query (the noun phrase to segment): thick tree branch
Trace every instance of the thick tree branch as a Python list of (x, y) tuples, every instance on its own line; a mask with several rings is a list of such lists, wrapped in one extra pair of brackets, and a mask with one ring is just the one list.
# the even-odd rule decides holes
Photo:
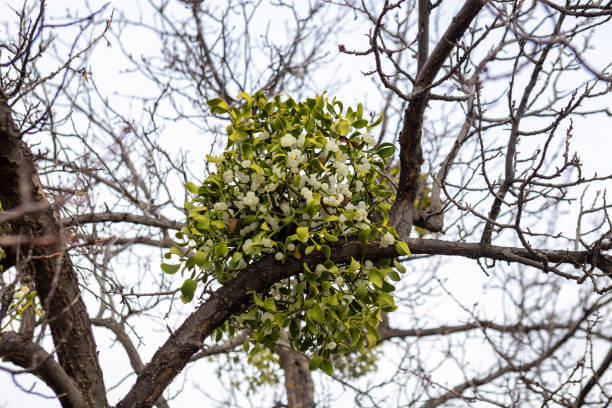
[(418, 227), (423, 228), (431, 232), (442, 232), (443, 228), (443, 221), (440, 215), (434, 212), (425, 212), (414, 208), (412, 217), (413, 225)]
[(419, 0), (418, 5), (418, 42), (417, 65), (417, 76), (421, 72), (427, 61), (429, 54), (429, 24), (431, 9), (430, 0)]
[[(429, 88), (447, 58), (479, 12), (487, 2), (487, 0), (467, 0), (454, 18), (430, 55), (420, 68), (415, 83), (413, 91), (414, 98), (410, 101), (404, 113), (402, 128), (399, 136), (400, 152), (400, 180), (398, 186), (397, 197), (391, 210), (391, 221), (400, 236), (404, 240), (408, 238), (413, 224), (414, 203), (419, 190), (420, 168), (423, 161), (421, 143), (422, 128), (425, 109), (429, 100)], [(426, 48), (420, 44), (419, 50)]]
[[(431, 239), (418, 239), (414, 238), (406, 241), (413, 255), (431, 255), (459, 256), (474, 259), (483, 258), (511, 262), (516, 262), (550, 272), (550, 270), (545, 270), (541, 256), (546, 257), (548, 264), (569, 264), (576, 268), (587, 266), (597, 268), (612, 277), (612, 256), (597, 250), (580, 251), (539, 249), (536, 252), (539, 256), (524, 248), (500, 246), (477, 243), (460, 242)], [(136, 237), (132, 238), (124, 238), (113, 240), (113, 243), (121, 245), (132, 243), (168, 248), (173, 246), (173, 242), (169, 239), (157, 240), (144, 237)], [(585, 275), (573, 275), (563, 274), (566, 278), (572, 276), (574, 280), (584, 279)], [(390, 252), (387, 248), (385, 256), (396, 256), (395, 251)]]
[(478, 329), (483, 330), (491, 330), (503, 333), (527, 333), (533, 331), (541, 331), (568, 329), (572, 323), (560, 324), (562, 325), (549, 323), (530, 325), (515, 324), (507, 325), (500, 324), (490, 321), (480, 321), (456, 325), (444, 325), (430, 328), (414, 329), (402, 329), (391, 327), (383, 321), (378, 328), (381, 337), (381, 341), (397, 338), (415, 337), (418, 338), (434, 336), (446, 336), (450, 334), (461, 333)]
[[(52, 244), (57, 241), (57, 236), (43, 236), (35, 237), (37, 236), (14, 235), (0, 235), (0, 247), (18, 246), (30, 244), (33, 245), (39, 245), (43, 246)], [(14, 265), (14, 259), (9, 260), (3, 260), (3, 266), (6, 268)]]
[[(498, 246), (479, 243), (472, 243), (425, 239), (411, 239), (407, 242), (413, 254), (428, 254), (456, 256), (460, 256), (474, 259), (485, 258), (510, 262), (514, 262), (542, 269), (545, 269), (538, 255), (524, 248)], [(598, 268), (612, 277), (612, 256), (592, 251), (578, 251), (538, 249), (538, 254), (545, 257), (549, 263), (558, 264), (568, 264), (578, 267), (589, 265)], [(581, 275), (575, 279), (582, 278), (586, 275)]]
[[(259, 292), (279, 281), (301, 272), (303, 263), (307, 262), (313, 268), (325, 259), (321, 253), (313, 253), (306, 259), (298, 260), (290, 257), (284, 264), (274, 260), (274, 257), (270, 256), (252, 265), (212, 294), (209, 299), (190, 315), (155, 354), (125, 398), (118, 404), (117, 408), (150, 407), (155, 400), (181, 371), (194, 354), (200, 350), (204, 339), (232, 315), (240, 311), (250, 302), (252, 297), (249, 292)], [(351, 257), (360, 257), (364, 249), (362, 243), (351, 241), (339, 246), (332, 252), (332, 259), (337, 263), (344, 263), (349, 261)], [(367, 253), (369, 257), (391, 257), (397, 254), (394, 248), (369, 247)]]
[[(102, 212), (104, 213), (95, 213), (75, 215), (62, 219), (61, 223), (63, 227), (88, 224), (92, 223), (115, 222), (124, 222), (141, 225), (178, 230), (186, 224), (163, 218), (154, 218), (149, 216), (139, 215), (128, 213)], [(413, 215), (413, 224), (422, 228), (426, 229), (431, 232), (440, 232), (440, 226), (433, 221), (433, 217), (422, 211), (416, 210)]]
[(26, 336), (13, 332), (0, 333), (0, 357), (18, 366), (31, 373), (40, 379), (54, 391), (63, 407), (78, 408), (87, 406), (81, 393), (73, 381), (53, 358), (50, 354), (46, 353), (44, 349), (29, 340)]
[[(31, 152), (24, 142), (11, 117), (11, 110), (7, 100), (0, 95), (0, 185), (0, 201), (5, 209), (23, 208), (23, 204), (43, 204), (40, 210), (27, 213), (21, 218), (13, 219), (2, 225), (2, 230), (8, 234), (41, 237), (57, 236), (56, 241), (46, 246), (17, 247), (13, 246), (6, 248), (7, 258), (20, 268), (19, 262), (27, 262), (27, 266), (32, 271), (34, 282), (44, 310), (46, 319), (50, 326), (59, 362), (65, 371), (75, 382), (82, 393), (87, 407), (107, 407), (106, 393), (98, 360), (96, 346), (86, 308), (81, 296), (76, 274), (62, 242), (59, 224), (53, 212), (49, 207), (35, 168)], [(27, 258), (19, 259), (24, 254), (29, 254)]]
[(287, 346), (278, 344), (276, 350), (280, 358), (285, 378), (285, 386), (288, 404), (288, 408), (314, 408), (314, 388), (309, 367), (309, 361), (308, 357), (301, 353), (292, 350)]
[[(259, 292), (277, 282), (301, 272), (304, 261), (313, 268), (325, 258), (319, 253), (313, 253), (306, 258), (299, 260), (290, 257), (284, 264), (276, 261), (270, 256), (250, 266), (236, 277), (213, 293), (208, 300), (192, 313), (155, 354), (125, 398), (116, 406), (120, 408), (141, 408), (150, 407), (155, 400), (181, 371), (194, 354), (200, 350), (204, 339), (232, 315), (238, 312), (251, 302), (250, 292)], [(530, 260), (531, 255), (526, 249), (501, 247), (476, 243), (462, 243), (434, 240), (411, 239), (407, 242), (413, 253), (433, 253), (441, 255), (450, 255), (474, 258), (487, 257), (492, 259), (505, 260), (531, 265)], [(335, 246), (331, 258), (338, 264), (345, 263), (364, 254), (367, 259), (389, 258), (399, 256), (394, 247), (382, 248), (373, 245), (366, 248), (359, 241), (347, 241)], [(596, 258), (597, 267), (612, 268), (612, 260), (609, 256), (601, 255), (597, 257), (587, 251), (557, 251), (550, 250), (539, 252), (546, 254), (552, 262), (580, 265), (591, 262)]]

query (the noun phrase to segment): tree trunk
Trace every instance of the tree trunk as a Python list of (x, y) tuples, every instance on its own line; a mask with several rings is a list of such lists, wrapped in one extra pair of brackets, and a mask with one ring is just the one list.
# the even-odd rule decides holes
[(30, 271), (45, 314), (45, 321), (50, 327), (59, 363), (81, 392), (88, 407), (108, 407), (103, 379), (97, 356), (97, 352), (89, 317), (80, 293), (77, 276), (62, 240), (62, 233), (54, 213), (43, 191), (30, 149), (21, 139), (21, 135), (12, 119), (12, 114), (9, 102), (0, 95), (0, 187), (0, 201), (5, 211), (12, 211), (13, 215), (2, 227), (3, 233), (20, 237), (25, 243), (28, 239), (31, 243), (5, 247), (7, 257), (1, 262), (8, 267), (26, 268)]
[(288, 347), (283, 345), (277, 345), (276, 350), (280, 357), (285, 379), (285, 386), (289, 408), (314, 408), (314, 388), (310, 372), (308, 358), (302, 354), (294, 351)]

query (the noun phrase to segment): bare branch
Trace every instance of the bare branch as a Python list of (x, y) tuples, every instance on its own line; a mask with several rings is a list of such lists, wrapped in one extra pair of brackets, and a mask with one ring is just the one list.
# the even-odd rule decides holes
[(53, 390), (64, 408), (77, 408), (87, 406), (81, 393), (71, 378), (66, 373), (62, 367), (42, 348), (23, 336), (13, 332), (0, 333), (0, 357), (12, 363), (24, 368), (25, 372), (29, 372), (41, 379)]
[(396, 199), (391, 210), (391, 220), (402, 240), (408, 238), (412, 228), (414, 203), (419, 187), (420, 171), (423, 160), (422, 155), (421, 138), (423, 123), (423, 117), (429, 98), (428, 86), (433, 82), (443, 63), (449, 56), (458, 41), (487, 2), (482, 0), (467, 0), (454, 18), (430, 55), (419, 70), (414, 87), (413, 94), (417, 95), (409, 103), (403, 115), (403, 126), (399, 137), (400, 151), (400, 178)]

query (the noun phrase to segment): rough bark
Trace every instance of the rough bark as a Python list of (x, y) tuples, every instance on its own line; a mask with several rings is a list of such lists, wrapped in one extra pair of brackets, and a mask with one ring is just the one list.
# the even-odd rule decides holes
[[(158, 350), (138, 378), (135, 384), (126, 396), (116, 407), (121, 408), (151, 407), (154, 401), (181, 371), (194, 354), (200, 350), (204, 339), (232, 315), (238, 312), (251, 301), (252, 297), (249, 293), (253, 291), (258, 292), (281, 280), (301, 272), (305, 261), (313, 268), (325, 259), (321, 253), (313, 253), (306, 259), (298, 260), (294, 258), (287, 259), (285, 263), (275, 261), (273, 257), (268, 257), (254, 264), (212, 294), (208, 300), (192, 313)], [(332, 253), (332, 259), (336, 262), (347, 262), (352, 257), (360, 257), (364, 249), (360, 242), (350, 241), (337, 246)], [(367, 256), (380, 257), (389, 257), (398, 255), (394, 248), (385, 248), (369, 247)]]
[[(299, 273), (305, 261), (313, 268), (325, 259), (321, 253), (313, 253), (304, 259), (298, 260), (294, 258), (287, 259), (285, 263), (275, 261), (273, 257), (268, 257), (252, 265), (212, 294), (208, 300), (192, 313), (158, 350), (138, 378), (135, 384), (126, 396), (116, 407), (121, 408), (146, 408), (152, 406), (155, 400), (181, 371), (196, 352), (200, 350), (204, 339), (232, 315), (238, 312), (251, 301), (250, 291), (258, 292), (281, 280)], [(434, 240), (412, 239), (407, 241), (413, 253), (462, 256), (470, 258), (486, 257), (492, 259), (505, 260), (534, 266), (533, 254), (523, 248), (511, 248), (488, 245)], [(370, 246), (366, 248), (358, 241), (347, 241), (335, 245), (331, 256), (335, 263), (344, 263), (364, 255), (369, 259), (398, 257), (395, 247), (382, 248), (378, 246)], [(612, 257), (585, 251), (567, 251), (541, 250), (539, 254), (546, 254), (550, 262), (554, 262), (578, 265), (594, 263), (600, 269), (609, 269), (612, 265)]]
[[(460, 242), (429, 239), (411, 239), (406, 241), (413, 254), (430, 254), (465, 257), (474, 259), (485, 258), (510, 262), (514, 262), (542, 269), (544, 268), (538, 255), (524, 248), (516, 247), (508, 247), (476, 243)], [(585, 251), (554, 250), (540, 249), (539, 254), (546, 258), (547, 262), (555, 264), (569, 264), (576, 267), (591, 266), (599, 269), (612, 277), (612, 256), (604, 254), (601, 250)]]
[[(399, 137), (400, 151), (400, 177), (398, 188), (397, 197), (391, 209), (391, 221), (401, 238), (405, 240), (409, 237), (414, 216), (414, 203), (419, 190), (420, 170), (423, 161), (421, 143), (424, 114), (429, 98), (429, 88), (445, 61), (474, 19), (487, 2), (487, 0), (467, 0), (452, 21), (432, 52), (424, 62), (421, 54), (419, 64), (419, 69), (412, 93), (413, 97), (404, 113), (402, 127)], [(429, 10), (421, 2), (420, 29), (424, 29), (428, 27)], [(418, 46), (421, 53), (427, 52), (426, 42), (429, 33), (421, 32), (422, 40)]]
[(289, 347), (282, 345), (277, 345), (276, 350), (280, 358), (285, 378), (285, 388), (288, 404), (288, 408), (314, 408), (314, 388), (309, 367), (309, 359), (303, 354), (293, 351)]
[(21, 217), (14, 218), (2, 225), (3, 233), (29, 237), (58, 237), (51, 245), (13, 246), (5, 248), (7, 255), (5, 266), (16, 265), (17, 268), (26, 267), (30, 269), (45, 315), (45, 319), (50, 327), (59, 363), (69, 377), (74, 380), (78, 388), (82, 392), (86, 407), (107, 407), (106, 395), (102, 375), (97, 357), (97, 351), (88, 314), (79, 289), (77, 277), (70, 259), (61, 240), (61, 229), (42, 189), (34, 163), (31, 151), (23, 141), (12, 119), (10, 106), (6, 100), (0, 98), (0, 186), (0, 201), (6, 210), (21, 208), (32, 203), (43, 203), (36, 210), (24, 213)]
[(57, 362), (39, 346), (31, 342), (26, 336), (12, 332), (0, 333), (0, 357), (29, 371), (45, 382), (55, 393), (63, 407), (83, 407), (87, 406), (80, 391), (76, 386), (74, 382)]

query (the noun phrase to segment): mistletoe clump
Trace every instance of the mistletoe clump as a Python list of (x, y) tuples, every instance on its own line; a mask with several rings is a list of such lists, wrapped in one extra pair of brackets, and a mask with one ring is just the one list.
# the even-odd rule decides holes
[(362, 105), (344, 111), (342, 102), (318, 96), (299, 103), (277, 96), (268, 101), (263, 92), (253, 95), (239, 94), (246, 101), (240, 109), (231, 108), (221, 98), (208, 101), (213, 113), (230, 115), (231, 123), (227, 128), (228, 143), (221, 156), (207, 158), (217, 166), (200, 186), (186, 183), (193, 199), (186, 204), (188, 225), (177, 234), (182, 249), (174, 248), (166, 256), (178, 255), (182, 262), (176, 265), (161, 264), (165, 272), (174, 273), (181, 269), (186, 278), (181, 289), (181, 299), (186, 303), (193, 299), (198, 283), (227, 282), (249, 265), (269, 255), (282, 264), (290, 257), (301, 259), (315, 251), (324, 255), (326, 261), (315, 266), (304, 263), (302, 272), (273, 286), (263, 293), (253, 293), (253, 304), (221, 328), (217, 337), (248, 327), (252, 339), (244, 343), (251, 359), (263, 348), (273, 348), (280, 338), (301, 352), (312, 352), (311, 368), (319, 367), (328, 373), (333, 370), (329, 357), (374, 345), (379, 338), (376, 327), (383, 311), (393, 311), (396, 307), (391, 293), (395, 288), (388, 280), (398, 281), (403, 268), (395, 259), (354, 259), (342, 264), (332, 261), (333, 243), (357, 237), (364, 245), (375, 243), (383, 247), (394, 245), (400, 254), (408, 255), (408, 248), (388, 223), (392, 192), (381, 180), (395, 148), (389, 143), (378, 144), (371, 131), (383, 118), (371, 122), (365, 118)]

